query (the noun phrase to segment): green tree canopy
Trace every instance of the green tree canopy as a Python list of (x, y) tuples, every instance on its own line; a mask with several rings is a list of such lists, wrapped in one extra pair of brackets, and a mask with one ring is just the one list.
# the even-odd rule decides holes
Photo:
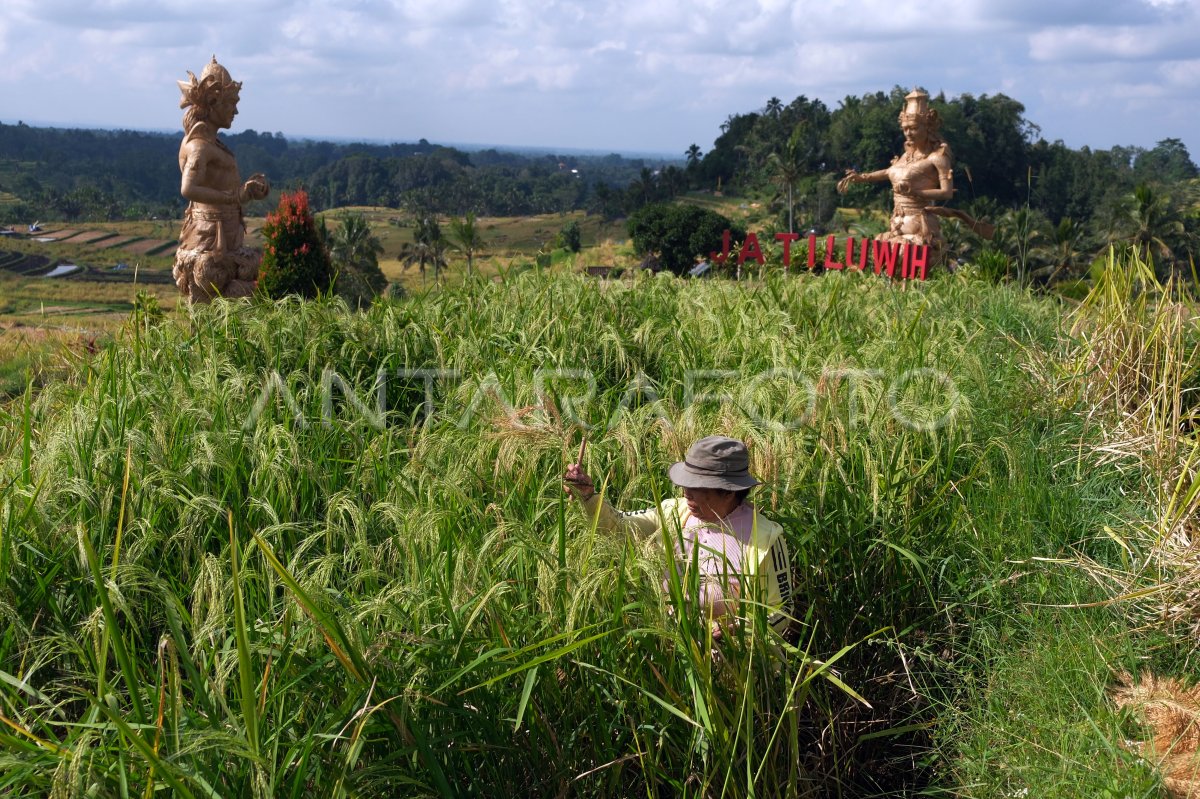
[(1196, 165), (1192, 160), (1185, 144), (1178, 138), (1168, 138), (1158, 142), (1155, 147), (1136, 156), (1133, 167), (1135, 179), (1140, 182), (1177, 183), (1193, 179), (1200, 175)]
[(694, 265), (696, 256), (706, 257), (712, 252), (721, 250), (724, 230), (730, 230), (733, 242), (741, 242), (746, 236), (745, 228), (715, 212), (692, 205), (651, 204), (644, 207), (632, 215), (627, 222), (627, 227), (635, 249), (639, 255), (656, 255), (663, 267), (677, 274), (683, 274)]

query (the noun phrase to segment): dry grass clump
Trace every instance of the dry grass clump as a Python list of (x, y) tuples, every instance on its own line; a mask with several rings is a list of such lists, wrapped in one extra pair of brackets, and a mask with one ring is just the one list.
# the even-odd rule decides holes
[(1186, 799), (1200, 798), (1200, 687), (1172, 678), (1161, 679), (1146, 671), (1136, 684), (1131, 674), (1123, 673), (1118, 676), (1118, 683), (1109, 693), (1119, 708), (1132, 710), (1143, 716), (1151, 734), (1149, 740), (1137, 745), (1142, 754), (1157, 763), (1162, 771), (1164, 784), (1175, 798)]
[[(1075, 378), (1090, 421), (1105, 429), (1105, 441), (1096, 452), (1100, 463), (1131, 464), (1141, 475), (1150, 520), (1133, 525), (1129, 534), (1108, 528), (1104, 531), (1126, 551), (1124, 568), (1105, 567), (1085, 558), (1084, 570), (1111, 589), (1119, 600), (1130, 602), (1146, 627), (1182, 630), (1194, 640), (1200, 635), (1200, 549), (1196, 544), (1200, 513), (1200, 440), (1196, 435), (1197, 410), (1196, 385), (1200, 367), (1200, 352), (1195, 345), (1197, 330), (1196, 299), (1189, 288), (1170, 279), (1165, 285), (1156, 280), (1152, 265), (1135, 254), (1120, 259), (1112, 255), (1097, 284), (1075, 314), (1071, 333), (1078, 338)], [(1118, 706), (1142, 713), (1152, 733), (1140, 750), (1161, 768), (1165, 786), (1177, 797), (1200, 796), (1200, 689), (1176, 679), (1160, 678), (1146, 671), (1137, 685), (1128, 673), (1122, 673), (1109, 695)]]
[(1195, 300), (1187, 286), (1169, 280), (1165, 285), (1156, 280), (1152, 265), (1134, 254), (1121, 258), (1112, 255), (1094, 289), (1077, 310), (1071, 332), (1078, 340), (1075, 379), (1090, 420), (1105, 430), (1105, 441), (1096, 451), (1100, 462), (1131, 464), (1145, 472), (1147, 502), (1153, 519), (1122, 544), (1127, 550), (1144, 552), (1127, 569), (1115, 571), (1090, 564), (1088, 569), (1112, 584), (1119, 594), (1136, 595), (1151, 622), (1185, 623), (1193, 634), (1200, 634), (1200, 553), (1195, 542), (1200, 509), (1200, 442), (1195, 435), (1197, 411), (1196, 381), (1200, 371), (1200, 350), (1195, 345), (1198, 330)]
[(1188, 449), (1189, 437), (1183, 435), (1195, 418), (1195, 390), (1189, 385), (1200, 364), (1200, 353), (1189, 344), (1189, 334), (1194, 332), (1197, 324), (1189, 289), (1171, 279), (1165, 286), (1157, 281), (1151, 264), (1133, 255), (1121, 260), (1112, 255), (1094, 289), (1075, 312), (1070, 333), (1079, 339), (1076, 374), (1089, 417), (1097, 421), (1114, 423), (1104, 452), (1113, 457), (1131, 457), (1144, 461), (1155, 473), (1177, 478), (1181, 451)]

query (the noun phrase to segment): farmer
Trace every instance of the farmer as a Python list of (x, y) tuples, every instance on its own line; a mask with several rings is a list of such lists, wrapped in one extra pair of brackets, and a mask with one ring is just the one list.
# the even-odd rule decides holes
[(669, 467), (670, 480), (682, 489), (684, 497), (664, 500), (659, 507), (622, 514), (596, 493), (593, 481), (578, 463), (569, 466), (564, 477), (564, 488), (575, 496), (602, 530), (622, 530), (644, 537), (665, 531), (673, 544), (675, 560), (686, 585), (688, 569), (696, 568), (699, 587), (696, 606), (712, 624), (714, 638), (721, 637), (721, 622), (738, 615), (746, 616), (750, 607), (739, 613), (740, 598), (766, 603), (769, 610), (769, 623), (778, 633), (785, 633), (791, 622), (789, 605), (793, 590), (789, 554), (782, 527), (760, 515), (746, 497), (759, 482), (750, 473), (747, 447), (736, 439), (711, 435), (692, 444), (684, 460)]

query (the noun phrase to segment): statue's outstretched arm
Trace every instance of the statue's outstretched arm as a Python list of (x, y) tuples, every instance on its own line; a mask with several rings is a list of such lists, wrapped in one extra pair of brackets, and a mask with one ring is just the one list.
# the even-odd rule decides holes
[(844, 194), (851, 184), (864, 183), (869, 183), (882, 182), (888, 180), (888, 173), (886, 169), (867, 173), (860, 173), (853, 169), (848, 169), (845, 176), (837, 183), (837, 191)]

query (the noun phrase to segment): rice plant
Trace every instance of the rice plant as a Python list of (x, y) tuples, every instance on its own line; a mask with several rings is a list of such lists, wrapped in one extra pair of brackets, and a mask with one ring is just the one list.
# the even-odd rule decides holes
[(1172, 279), (1164, 285), (1157, 280), (1152, 263), (1134, 252), (1123, 257), (1110, 253), (1094, 289), (1074, 315), (1076, 385), (1090, 416), (1106, 431), (1100, 450), (1103, 459), (1137, 471), (1151, 514), (1131, 530), (1124, 545), (1132, 557), (1110, 569), (1089, 562), (1088, 569), (1113, 587), (1113, 593), (1139, 600), (1148, 619), (1182, 623), (1194, 632), (1200, 631), (1196, 600), (1200, 595), (1200, 565), (1195, 552), (1196, 520), (1200, 505), (1200, 442), (1196, 436), (1198, 378), (1200, 374), (1200, 357), (1195, 299), (1191, 286)]
[[(141, 321), (71, 376), (11, 403), (0, 417), (0, 696), (0, 789), (13, 796), (310, 796), (856, 796), (909, 794), (953, 780), (934, 757), (941, 699), (958, 689), (958, 656), (979, 657), (969, 629), (992, 608), (1014, 608), (1009, 558), (1053, 554), (1089, 535), (1106, 507), (1061, 487), (1079, 436), (1073, 410), (1045, 391), (1031, 365), (1054, 356), (1061, 315), (1053, 303), (954, 277), (902, 288), (858, 273), (737, 284), (648, 277), (625, 283), (525, 274), (384, 302), (359, 315), (334, 302), (216, 303), (177, 321)], [(749, 605), (734, 637), (718, 645), (679, 601), (694, 585), (662, 592), (662, 546), (599, 533), (561, 493), (561, 476), (584, 430), (590, 439), (588, 468), (618, 507), (643, 507), (672, 492), (665, 471), (696, 437), (720, 431), (749, 441), (761, 508), (787, 528), (802, 588), (792, 641), (768, 634), (765, 608)]]

